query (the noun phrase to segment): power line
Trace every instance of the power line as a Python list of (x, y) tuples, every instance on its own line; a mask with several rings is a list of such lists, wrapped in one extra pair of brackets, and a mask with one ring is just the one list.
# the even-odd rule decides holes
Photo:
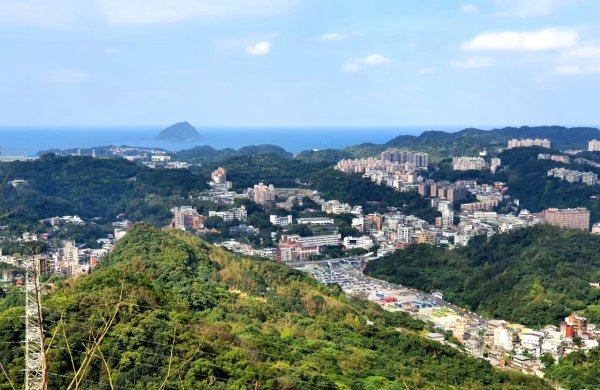
[[(275, 347), (280, 347), (282, 346), (268, 340), (259, 340), (247, 335), (221, 331), (199, 324), (198, 325), (192, 324), (186, 324), (174, 322), (170, 320), (158, 318), (153, 318), (152, 321), (158, 321), (167, 325), (173, 328), (190, 329), (194, 331), (200, 331), (218, 335), (231, 336), (242, 339), (250, 340)], [(294, 346), (294, 349), (312, 354), (316, 352), (316, 349), (305, 348), (298, 346)], [(71, 314), (71, 317), (89, 321), (90, 317), (79, 314)], [(152, 308), (145, 306), (124, 302), (123, 305), (130, 305), (148, 308), (154, 310), (160, 310), (160, 308)], [(254, 353), (259, 353), (275, 357), (282, 357), (280, 356), (254, 350), (247, 350)], [(318, 340), (322, 343), (328, 344), (317, 348), (329, 346), (334, 343), (322, 340)], [(112, 304), (102, 304), (108, 306), (113, 306), (117, 303)], [(67, 324), (70, 326), (78, 327), (77, 325)], [(307, 340), (305, 339), (297, 338), (296, 340)], [(243, 350), (243, 347), (236, 347)], [(81, 329), (88, 329), (79, 327)]]
[[(288, 360), (288, 358), (281, 355), (274, 355), (251, 349), (240, 347), (233, 345), (233, 349), (244, 350), (256, 354), (261, 354), (282, 360)], [(297, 378), (293, 381), (323, 388), (336, 388), (335, 386), (324, 384), (309, 382)], [(170, 348), (172, 348), (172, 344), (159, 343), (145, 339), (138, 339), (136, 340)], [(174, 357), (152, 352), (145, 352), (144, 355), (147, 356), (151, 355), (167, 359), (170, 359)], [(146, 363), (136, 362), (136, 364), (152, 368), (164, 369), (166, 367), (153, 365)], [(221, 354), (200, 350), (196, 352), (213, 357), (217, 357)], [(253, 363), (259, 365), (269, 366), (267, 362), (260, 361), (249, 359), (247, 363)], [(86, 327), (69, 324), (67, 326), (83, 330), (90, 330)], [(213, 364), (212, 367), (227, 371), (228, 368)], [(69, 350), (81, 353), (87, 353), (90, 351), (84, 351), (73, 348)], [(53, 346), (53, 348), (69, 351), (68, 348), (57, 346)], [(50, 321), (47, 320), (46, 323), (54, 323), (61, 326), (58, 320)], [(222, 378), (211, 376), (205, 376), (208, 377), (212, 377), (226, 381), (233, 378)], [(212, 329), (205, 328), (204, 329), (203, 337)], [(110, 360), (121, 360), (118, 358), (110, 356), (106, 358)], [(235, 334), (220, 332), (219, 333), (232, 336), (236, 336)], [(122, 340), (124, 336), (122, 336), (117, 339)], [(353, 382), (356, 383), (355, 379)]]
[[(295, 379), (296, 382), (302, 383), (325, 388), (338, 388), (331, 385), (315, 383), (304, 381), (299, 379)], [(194, 372), (194, 375), (197, 375), (208, 378), (213, 378), (221, 380), (226, 382), (236, 378), (227, 378), (211, 375), (202, 374)], [(135, 365), (140, 365), (146, 367), (159, 369), (163, 370), (166, 368), (163, 366), (159, 366), (147, 363), (135, 362)], [(72, 348), (59, 347), (55, 346), (55, 348), (67, 351), (83, 353), (87, 353), (90, 351), (83, 351), (78, 349)], [(215, 357), (220, 355), (218, 354), (200, 350), (196, 352)], [(217, 368), (226, 371), (229, 369), (220, 365), (211, 364), (211, 368)], [(151, 355), (157, 356), (165, 358), (171, 359), (175, 356), (168, 356), (160, 354), (152, 353)], [(120, 361), (120, 358), (109, 356), (104, 358), (108, 360)], [(248, 362), (262, 365), (268, 364), (264, 362), (253, 361), (249, 360)], [(141, 354), (147, 356), (150, 354)]]
[[(416, 370), (421, 373), (428, 374), (437, 377), (444, 374), (436, 370), (425, 369), (416, 367), (402, 366), (396, 367), (401, 370), (408, 370), (412, 372)], [(144, 352), (142, 356), (156, 356), (170, 359), (174, 357), (151, 352), (150, 353)], [(327, 388), (331, 388), (332, 386), (325, 384), (319, 384), (303, 381), (299, 379), (294, 379), (298, 382)], [(137, 339), (137, 341), (141, 341), (162, 346), (171, 347), (171, 344), (159, 343), (145, 339)], [(146, 363), (136, 362), (136, 364), (152, 368), (165, 369), (165, 366), (158, 366)], [(269, 354), (258, 351), (246, 349), (234, 346), (236, 348), (249, 351), (255, 353), (263, 354), (274, 357), (283, 357), (277, 355)], [(208, 375), (204, 375), (204, 377), (218, 379), (228, 381), (236, 378), (222, 378)], [(198, 352), (207, 355), (216, 357), (220, 354), (199, 350)], [(69, 325), (69, 327), (74, 327), (78, 329), (89, 330), (88, 328), (74, 325)], [(213, 364), (212, 367), (224, 370), (228, 370), (227, 368)], [(261, 364), (268, 364), (265, 362), (261, 362), (253, 360), (249, 360), (250, 363)], [(84, 353), (90, 352), (76, 349), (70, 349), (73, 351)], [(102, 384), (103, 385), (109, 386), (109, 384), (99, 383), (101, 382), (86, 381), (86, 382)], [(116, 357), (110, 356), (108, 360), (120, 360)], [(69, 350), (67, 348), (55, 346), (55, 348), (63, 350)], [(218, 333), (234, 336), (237, 336), (234, 334), (223, 332)], [(57, 376), (70, 377), (60, 374), (54, 374), (48, 373)], [(204, 328), (205, 332), (203, 337), (210, 329)], [(46, 321), (52, 323), (58, 323), (58, 321)], [(403, 376), (399, 374), (399, 378), (403, 378)], [(124, 387), (114, 386), (118, 388), (126, 388)], [(178, 355), (179, 360), (183, 358)], [(123, 338), (125, 336), (121, 336), (119, 340)]]
[[(152, 321), (159, 321), (173, 328), (186, 329), (190, 329), (194, 331), (200, 331), (218, 335), (222, 335), (249, 340), (253, 342), (264, 344), (277, 348), (283, 346), (269, 340), (256, 339), (251, 336), (221, 331), (200, 325), (175, 323), (171, 320), (157, 318), (153, 318)], [(247, 348), (233, 344), (232, 346), (237, 349), (247, 351), (254, 354), (258, 354), (282, 360), (288, 360), (290, 356), (284, 356)], [(318, 353), (319, 349), (331, 346), (331, 342), (319, 340), (323, 345), (316, 346), (315, 349), (306, 348), (298, 346), (294, 346), (291, 348), (301, 352), (303, 351), (311, 354)], [(162, 308), (151, 307), (123, 301), (123, 305), (135, 306), (152, 310), (161, 310)], [(148, 343), (170, 347), (170, 344), (166, 344), (148, 340), (138, 339), (139, 341), (143, 341)], [(90, 317), (72, 313), (70, 317), (78, 318), (84, 320), (89, 320)], [(89, 330), (89, 328), (71, 324), (66, 324), (70, 327), (74, 327), (83, 330)], [(114, 303), (110, 303), (100, 304), (103, 306), (115, 306), (118, 302)], [(306, 340), (299, 338), (295, 340)], [(339, 346), (334, 343), (332, 344)]]
[[(187, 324), (172, 323), (167, 320), (161, 319), (152, 319), (154, 320), (163, 322), (175, 328), (193, 328), (193, 330), (199, 330), (207, 333), (230, 336), (253, 341), (263, 344), (267, 344), (273, 347), (277, 347), (281, 346), (270, 341), (264, 340), (258, 340), (246, 335), (219, 331), (206, 327), (201, 327), (197, 325)], [(232, 344), (232, 347), (236, 349), (246, 351), (254, 354), (258, 354), (284, 360), (288, 360), (289, 356), (278, 355), (253, 349), (246, 348)], [(136, 341), (144, 342), (161, 346), (169, 347), (172, 345), (144, 339), (140, 339), (136, 338)], [(69, 327), (86, 331), (90, 330), (89, 328), (73, 324), (65, 324)], [(297, 350), (309, 352), (312, 354), (319, 351), (295, 346), (293, 348)], [(73, 316), (73, 317), (81, 319), (89, 319), (89, 318), (81, 315)], [(58, 320), (52, 321), (46, 320), (45, 323), (58, 323)], [(22, 317), (13, 317), (17, 319)], [(18, 344), (22, 342), (14, 342)]]

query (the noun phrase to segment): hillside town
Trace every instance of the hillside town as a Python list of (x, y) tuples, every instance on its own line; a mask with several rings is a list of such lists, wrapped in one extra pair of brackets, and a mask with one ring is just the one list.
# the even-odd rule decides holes
[[(520, 208), (518, 199), (512, 199), (505, 182), (481, 183), (476, 180), (436, 181), (422, 177), (428, 161), (427, 153), (393, 150), (382, 152), (381, 158), (342, 160), (335, 167), (343, 172), (358, 173), (378, 184), (391, 187), (401, 192), (416, 191), (440, 213), (433, 224), (413, 215), (403, 213), (400, 208), (391, 208), (384, 212), (363, 213), (363, 205), (353, 205), (334, 199), (323, 199), (317, 191), (303, 188), (275, 188), (272, 184), (258, 183), (242, 192), (233, 191), (225, 167), (220, 167), (213, 172), (209, 190), (199, 196), (200, 200), (220, 205), (220, 211), (212, 210), (202, 216), (192, 206), (180, 206), (172, 209), (173, 217), (172, 227), (183, 230), (191, 229), (199, 234), (210, 234), (216, 232), (205, 226), (207, 219), (217, 217), (228, 223), (235, 222), (240, 224), (228, 227), (231, 232), (241, 232), (245, 236), (258, 234), (259, 228), (246, 224), (249, 214), (244, 206), (235, 207), (236, 202), (247, 200), (259, 205), (268, 213), (268, 222), (282, 234), (272, 233), (272, 241), (258, 247), (249, 243), (247, 239), (230, 239), (215, 243), (245, 255), (266, 257), (284, 262), (301, 261), (320, 258), (325, 247), (342, 246), (345, 250), (360, 249), (380, 257), (413, 244), (443, 245), (448, 247), (465, 246), (474, 237), (480, 235), (490, 236), (544, 222), (561, 227), (589, 230), (590, 212), (584, 208), (559, 210), (554, 207), (535, 214)], [(470, 169), (499, 169), (501, 161), (493, 157), (488, 164), (482, 157), (472, 157), (484, 163), (474, 165), (462, 157), (453, 161), (454, 170), (462, 170), (465, 164)], [(336, 218), (347, 216), (356, 235), (341, 236), (336, 225)], [(289, 211), (310, 201), (311, 207), (303, 209), (303, 216), (293, 217)], [(516, 145), (545, 144), (544, 140), (513, 140), (512, 147)], [(285, 234), (289, 229), (302, 225), (306, 234)], [(504, 212), (497, 211), (501, 205)]]
[[(24, 232), (20, 235), (5, 234), (0, 236), (4, 244), (19, 248), (15, 254), (3, 254), (0, 247), (0, 262), (16, 267), (9, 271), (4, 271), (1, 282), (23, 284), (23, 274), (16, 269), (25, 269), (25, 259), (33, 255), (39, 260), (41, 273), (45, 274), (72, 277), (84, 273), (89, 273), (101, 262), (103, 258), (113, 250), (117, 241), (125, 236), (132, 225), (127, 219), (119, 219), (112, 223), (113, 232), (105, 237), (97, 239), (92, 248), (68, 238), (61, 238), (61, 230), (67, 230), (74, 226), (83, 227), (94, 223), (90, 221), (85, 221), (78, 216), (59, 216), (39, 221), (42, 225), (47, 227), (43, 233)], [(40, 250), (39, 244), (45, 243), (44, 249)]]
[[(488, 319), (444, 301), (441, 291), (425, 292), (372, 278), (362, 273), (366, 263), (416, 244), (443, 246), (451, 249), (465, 246), (476, 236), (490, 236), (543, 223), (571, 229), (590, 230), (590, 212), (585, 208), (560, 209), (551, 207), (535, 214), (519, 207), (519, 201), (510, 197), (510, 188), (503, 182), (484, 183), (478, 180), (434, 180), (427, 177), (429, 158), (427, 153), (391, 149), (381, 153), (380, 158), (347, 159), (337, 162), (335, 169), (346, 173), (357, 174), (379, 185), (390, 187), (400, 192), (414, 192), (425, 198), (438, 214), (433, 223), (403, 211), (403, 207), (392, 207), (380, 212), (365, 212), (366, 204), (349, 204), (336, 199), (325, 199), (318, 191), (307, 188), (276, 188), (273, 184), (260, 182), (243, 190), (235, 191), (224, 166), (212, 171), (209, 189), (190, 199), (190, 203), (171, 207), (172, 220), (168, 227), (191, 232), (205, 238), (216, 237), (215, 245), (243, 255), (276, 260), (308, 273), (323, 284), (339, 284), (345, 293), (370, 300), (389, 312), (402, 311), (429, 324), (424, 336), (459, 349), (473, 356), (486, 359), (494, 365), (540, 376), (549, 357), (555, 361), (574, 351), (589, 350), (598, 346), (600, 330), (581, 316), (572, 314), (559, 324), (550, 324), (538, 330), (501, 320)], [(95, 242), (91, 248), (59, 234), (63, 229), (73, 226), (85, 227), (95, 223), (75, 215), (49, 218), (39, 221), (46, 231), (1, 238), (23, 248), (19, 255), (0, 255), (0, 262), (23, 269), (25, 256), (35, 254), (40, 261), (42, 273), (69, 277), (91, 272), (114, 247), (132, 225), (122, 214), (112, 223), (113, 231)], [(169, 156), (156, 151), (151, 153), (133, 148), (118, 148), (109, 152), (154, 168), (189, 168), (185, 166), (170, 166)], [(502, 168), (502, 160), (481, 155), (452, 158), (451, 166), (454, 171), (474, 170), (495, 172)], [(597, 175), (555, 167), (547, 174), (572, 183), (596, 184)], [(22, 285), (24, 276), (18, 270), (3, 270), (1, 282)], [(546, 145), (545, 140), (512, 140), (508, 148)], [(562, 155), (539, 154), (538, 159), (570, 164), (570, 159)], [(48, 243), (42, 253), (35, 253), (25, 244), (42, 240)], [(265, 224), (272, 228), (267, 239), (259, 238)], [(17, 179), (8, 183), (14, 187), (27, 186), (27, 181)], [(192, 205), (198, 202), (211, 206), (201, 212)], [(600, 234), (600, 224), (593, 224), (591, 233)], [(265, 221), (262, 225), (252, 226), (251, 221)]]
[(575, 350), (590, 350), (599, 346), (600, 330), (595, 324), (590, 324), (585, 317), (573, 314), (567, 317), (559, 324), (550, 324), (540, 329), (532, 329), (523, 325), (495, 319), (488, 319), (449, 303), (443, 299), (443, 293), (438, 291), (426, 292), (383, 281), (365, 275), (360, 271), (365, 260), (349, 258), (340, 260), (300, 263), (295, 265), (296, 269), (306, 272), (324, 284), (339, 284), (347, 294), (375, 302), (385, 310), (393, 312), (400, 311), (407, 313), (431, 325), (422, 333), (427, 338), (444, 343), (460, 349), (473, 356), (486, 359), (495, 366), (517, 370), (534, 375), (543, 376), (544, 361), (549, 358), (557, 361)]

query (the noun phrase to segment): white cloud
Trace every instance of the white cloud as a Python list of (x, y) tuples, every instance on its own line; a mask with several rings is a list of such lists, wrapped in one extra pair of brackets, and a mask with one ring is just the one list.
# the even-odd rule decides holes
[(343, 66), (343, 70), (347, 71), (354, 72), (361, 70), (364, 66), (375, 66), (388, 64), (392, 62), (391, 60), (379, 54), (372, 54), (362, 58), (353, 60), (348, 62)]
[(423, 67), (419, 69), (419, 73), (423, 75), (427, 75), (436, 73), (437, 69), (433, 67)]
[(577, 31), (570, 29), (562, 29), (550, 28), (537, 31), (527, 32), (497, 32), (480, 34), (471, 40), (462, 44), (462, 49), (468, 51), (538, 51), (562, 49), (574, 47), (577, 43), (579, 39)]
[(373, 54), (365, 57), (362, 61), (364, 64), (369, 65), (377, 65), (388, 64), (392, 61), (387, 58), (381, 55), (377, 54)]
[(461, 11), (464, 13), (474, 13), (478, 11), (478, 9), (475, 5), (471, 4), (462, 4), (460, 7)]
[(546, 16), (550, 15), (560, 6), (564, 4), (565, 0), (497, 0), (498, 4), (503, 7), (503, 11), (499, 13), (499, 16), (518, 17), (525, 17)]
[(57, 69), (51, 70), (48, 74), (48, 80), (53, 83), (62, 84), (75, 84), (87, 81), (90, 77), (88, 73), (84, 71), (77, 69), (65, 68), (63, 69)]
[(321, 41), (338, 42), (345, 41), (347, 37), (343, 34), (337, 33), (326, 33), (322, 35), (321, 35), (320, 39)]
[(488, 57), (470, 57), (465, 60), (452, 62), (451, 65), (453, 67), (463, 69), (475, 69), (492, 67), (495, 63), (495, 59)]
[(246, 47), (246, 53), (253, 56), (260, 56), (268, 54), (270, 50), (271, 46), (270, 42), (266, 41), (262, 41), (254, 44), (248, 45)]
[(86, 24), (90, 22), (100, 22), (125, 25), (136, 25), (170, 23), (195, 19), (217, 19), (235, 17), (270, 15), (286, 12), (302, 0), (147, 0), (89, 0), (85, 1), (77, 0), (0, 0), (0, 20), (12, 23), (21, 23), (42, 26), (61, 27)]

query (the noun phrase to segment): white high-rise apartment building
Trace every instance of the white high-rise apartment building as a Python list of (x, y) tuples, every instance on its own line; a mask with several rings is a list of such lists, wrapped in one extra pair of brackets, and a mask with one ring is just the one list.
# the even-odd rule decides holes
[(470, 170), (482, 170), (487, 167), (485, 160), (481, 157), (453, 157), (453, 163), (452, 161), (453, 170), (463, 171)]
[(507, 145), (508, 149), (516, 148), (521, 147), (527, 147), (538, 146), (543, 147), (549, 149), (551, 144), (549, 139), (541, 139), (535, 138), (537, 139), (513, 139), (509, 140)]
[(588, 143), (588, 151), (600, 151), (600, 140), (590, 140)]
[(64, 240), (62, 251), (63, 249), (63, 261), (74, 264), (79, 262), (79, 249), (76, 245), (74, 241), (70, 240), (66, 240), (65, 242)]
[(397, 236), (399, 241), (406, 243), (411, 243), (411, 238), (413, 235), (415, 231), (414, 227), (410, 226), (398, 226), (397, 232), (398, 234)]

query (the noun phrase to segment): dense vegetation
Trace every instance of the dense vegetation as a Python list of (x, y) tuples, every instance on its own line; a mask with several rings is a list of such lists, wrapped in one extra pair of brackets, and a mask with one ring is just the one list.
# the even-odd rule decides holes
[[(60, 157), (50, 154), (33, 161), (5, 163), (0, 163), (0, 176), (3, 180), (0, 184), (0, 214), (9, 213), (8, 222), (32, 223), (40, 219), (63, 215), (77, 214), (85, 218), (99, 217), (112, 220), (117, 214), (122, 213), (135, 220), (146, 220), (156, 223), (164, 224), (169, 215), (169, 199), (179, 198), (206, 188), (206, 178), (183, 170), (173, 170), (151, 169), (120, 159), (81, 157)], [(23, 179), (28, 181), (27, 185), (14, 188), (7, 182), (14, 179)]]
[(432, 223), (439, 214), (436, 210), (430, 207), (430, 203), (416, 192), (400, 192), (390, 187), (377, 184), (368, 179), (364, 179), (361, 175), (352, 175), (331, 169), (327, 169), (316, 174), (309, 176), (307, 180), (309, 187), (318, 190), (325, 199), (336, 199), (342, 202), (347, 202), (353, 205), (363, 205), (364, 212), (383, 211), (390, 207), (394, 207), (403, 213), (415, 215)]
[(521, 206), (532, 211), (539, 211), (549, 207), (567, 208), (572, 207), (586, 207), (590, 210), (592, 222), (600, 221), (600, 200), (591, 197), (600, 195), (600, 185), (591, 186), (580, 183), (571, 183), (547, 176), (548, 169), (559, 166), (574, 170), (598, 172), (598, 169), (576, 165), (567, 165), (551, 161), (537, 159), (538, 153), (548, 153), (548, 149), (536, 148), (520, 148), (505, 151), (499, 155), (506, 166), (504, 170), (504, 175), (498, 178), (507, 182), (511, 196), (520, 200)]
[(600, 348), (596, 348), (588, 353), (582, 351), (574, 352), (561, 359), (559, 365), (553, 365), (545, 370), (547, 377), (551, 380), (559, 383), (564, 387), (570, 389), (595, 389), (600, 388)]
[(202, 171), (205, 175), (209, 175), (212, 170), (218, 166), (224, 166), (227, 170), (227, 176), (228, 180), (232, 181), (236, 190), (252, 187), (259, 182), (263, 182), (266, 184), (272, 184), (278, 188), (302, 187), (301, 177), (319, 172), (331, 164), (325, 163), (312, 164), (299, 160), (285, 158), (274, 154), (268, 155), (244, 156), (232, 157), (218, 163), (212, 164), (207, 164)]
[[(470, 128), (452, 133), (441, 131), (426, 131), (418, 136), (408, 135), (401, 135), (383, 144), (377, 144), (367, 143), (346, 148), (342, 151), (356, 157), (366, 157), (376, 155), (389, 148), (411, 149), (430, 153), (431, 161), (438, 161), (444, 158), (463, 155), (475, 155), (483, 149), (495, 152), (500, 148), (505, 148), (508, 140), (514, 138), (548, 138), (551, 142), (554, 149), (586, 149), (588, 140), (600, 138), (600, 130), (596, 128), (568, 128), (557, 126), (525, 127), (520, 128), (510, 127), (498, 129), (484, 130)], [(328, 150), (323, 151), (302, 153), (299, 157), (317, 160), (321, 158), (325, 160), (333, 153)]]
[[(420, 330), (424, 324), (403, 314), (382, 312), (375, 304), (348, 299), (337, 287), (326, 287), (299, 272), (273, 262), (243, 259), (214, 248), (182, 232), (164, 232), (146, 225), (139, 225), (124, 238), (103, 265), (90, 275), (56, 285), (44, 298), (45, 322), (48, 335), (49, 388), (66, 388), (75, 376), (81, 389), (109, 387), (120, 388), (256, 389), (410, 389), (442, 387), (446, 381), (453, 386), (476, 389), (491, 388), (539, 389), (548, 387), (538, 379), (493, 369), (487, 362), (466, 356), (454, 349), (411, 334), (411, 329)], [(23, 383), (23, 347), (17, 343), (23, 338), (22, 308), (14, 307), (0, 313), (0, 343), (15, 343), (15, 348), (0, 348), (0, 359), (13, 383)], [(0, 388), (10, 388), (4, 376), (0, 376)]]
[(426, 290), (442, 290), (447, 300), (469, 308), (485, 315), (534, 326), (558, 323), (561, 318), (575, 311), (583, 311), (593, 323), (600, 321), (600, 290), (588, 284), (600, 280), (600, 237), (574, 230), (565, 230), (546, 225), (539, 225), (534, 227), (496, 235), (489, 240), (483, 237), (475, 238), (467, 247), (451, 250), (425, 245), (416, 245), (369, 263), (365, 271), (370, 275)]
[[(592, 223), (600, 221), (600, 185), (591, 186), (581, 183), (570, 183), (547, 175), (548, 170), (557, 167), (563, 167), (567, 169), (600, 173), (600, 169), (578, 164), (566, 164), (548, 160), (538, 160), (538, 153), (562, 154), (559, 152), (537, 147), (507, 149), (498, 155), (501, 159), (503, 166), (499, 172), (492, 174), (488, 171), (453, 171), (449, 159), (442, 160), (430, 175), (431, 179), (453, 181), (463, 179), (476, 179), (481, 182), (490, 183), (499, 181), (507, 183), (511, 198), (520, 200), (520, 206), (534, 212), (538, 212), (551, 207), (564, 208), (585, 207), (590, 210)], [(581, 154), (589, 159), (598, 158), (590, 153)]]
[(346, 159), (351, 159), (355, 157), (351, 152), (344, 150), (330, 149), (314, 151), (316, 150), (307, 150), (302, 152), (298, 154), (295, 158), (306, 162), (316, 163), (323, 162), (328, 162), (332, 164), (335, 164), (341, 160)]
[(264, 144), (266, 145), (247, 146), (237, 149), (227, 148), (220, 150), (215, 149), (209, 145), (199, 146), (174, 153), (174, 159), (196, 163), (205, 163), (222, 161), (230, 158), (237, 157), (259, 156), (266, 155), (275, 155), (284, 158), (291, 159), (294, 155), (279, 146)]

